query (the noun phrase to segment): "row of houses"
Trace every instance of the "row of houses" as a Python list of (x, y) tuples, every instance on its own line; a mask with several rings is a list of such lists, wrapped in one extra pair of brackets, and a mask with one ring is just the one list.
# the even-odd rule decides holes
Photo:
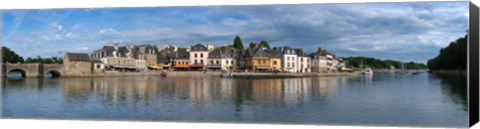
[(232, 45), (227, 45), (216, 47), (209, 45), (197, 44), (182, 48), (172, 45), (166, 45), (160, 49), (153, 45), (141, 45), (131, 46), (133, 45), (122, 46), (116, 44), (112, 46), (103, 46), (103, 48), (93, 51), (90, 55), (78, 53), (68, 53), (65, 58), (82, 58), (82, 62), (91, 62), (91, 68), (93, 73), (100, 73), (108, 71), (125, 72), (140, 72), (156, 70), (229, 70), (235, 71), (276, 72), (302, 73), (311, 72), (329, 72), (336, 71), (345, 67), (342, 59), (338, 58), (324, 49), (320, 48), (314, 53), (308, 54), (301, 48), (280, 47), (270, 48), (258, 45), (253, 47), (242, 50), (235, 49)]
[(327, 72), (336, 71), (346, 66), (341, 58), (336, 58), (335, 55), (328, 52), (324, 49), (320, 48), (314, 53), (308, 54), (301, 48), (291, 48), (286, 46), (282, 47), (276, 47), (271, 49), (263, 46), (257, 46), (241, 50), (236, 49), (231, 45), (226, 45), (218, 47), (214, 47), (211, 45), (196, 44), (186, 47), (188, 48), (178, 48), (177, 46), (167, 45), (160, 50), (160, 54), (158, 58), (158, 66), (164, 69), (177, 70), (225, 70), (244, 71), (269, 72), (273, 71), (298, 73), (315, 72)]

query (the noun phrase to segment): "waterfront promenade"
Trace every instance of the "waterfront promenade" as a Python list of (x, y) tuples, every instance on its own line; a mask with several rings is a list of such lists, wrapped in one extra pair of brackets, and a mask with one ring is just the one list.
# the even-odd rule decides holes
[[(348, 72), (326, 73), (271, 73), (261, 73), (247, 72), (243, 72), (241, 73), (232, 73), (233, 77), (236, 78), (286, 78), (305, 77), (320, 76), (318, 77), (327, 76), (352, 76), (359, 75), (362, 73), (358, 72), (348, 73)], [(221, 73), (222, 72), (216, 71), (209, 71), (205, 72), (201, 71), (168, 71), (167, 73), (167, 77), (220, 77)], [(80, 76), (62, 76), (65, 77), (105, 77), (128, 76), (160, 76), (161, 72), (155, 72), (151, 71), (153, 72), (139, 72), (135, 73), (131, 72), (107, 72), (100, 74), (96, 74)]]

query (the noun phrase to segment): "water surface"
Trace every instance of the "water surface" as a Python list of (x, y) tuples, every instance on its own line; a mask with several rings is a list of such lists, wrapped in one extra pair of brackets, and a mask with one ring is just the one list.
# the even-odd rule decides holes
[(64, 119), (113, 120), (166, 121), (201, 122), (254, 123), (268, 123), (330, 125), (363, 125), (396, 126), (467, 127), (468, 123), (468, 116), (466, 99), (466, 81), (464, 77), (447, 77), (424, 73), (417, 75), (402, 75), (391, 73), (376, 73), (372, 76), (309, 77), (305, 78), (271, 79), (225, 79), (212, 77), (196, 78), (169, 77), (165, 78), (154, 76), (121, 77), (79, 78), (9, 78), (3, 79), (2, 92), (2, 117), (9, 118)]

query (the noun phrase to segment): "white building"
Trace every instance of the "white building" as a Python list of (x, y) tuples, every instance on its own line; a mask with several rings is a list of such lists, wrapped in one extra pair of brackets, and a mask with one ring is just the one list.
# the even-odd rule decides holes
[(233, 49), (228, 49), (224, 51), (223, 50), (219, 51), (213, 51), (209, 52), (209, 54), (207, 68), (212, 69), (216, 69), (231, 70), (237, 67), (236, 66), (235, 64), (237, 64), (235, 54), (235, 49), (231, 48)]
[[(196, 44), (196, 45), (188, 47), (187, 50), (190, 54), (190, 63), (191, 67), (197, 68), (201, 67), (203, 70), (208, 63), (208, 56), (209, 52), (213, 50), (213, 49), (214, 48), (210, 49), (206, 46), (201, 44)], [(209, 44), (208, 46), (210, 46)]]
[(303, 50), (304, 49), (295, 49), (297, 54), (297, 62), (298, 66), (296, 70), (297, 71), (300, 73), (304, 73), (311, 72), (311, 58), (307, 56)]
[(279, 48), (275, 48), (273, 49), (279, 53), (280, 53), (281, 57), (281, 62), (282, 62), (281, 66), (283, 71), (290, 72), (299, 72), (298, 69), (298, 58), (297, 51), (294, 49), (287, 47), (281, 47)]

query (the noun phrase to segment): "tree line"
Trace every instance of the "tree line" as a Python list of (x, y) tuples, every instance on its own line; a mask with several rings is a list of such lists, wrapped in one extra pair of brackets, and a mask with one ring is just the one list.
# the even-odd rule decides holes
[(387, 59), (388, 60), (382, 60), (370, 57), (364, 57), (358, 56), (360, 57), (347, 57), (342, 59), (346, 62), (347, 67), (352, 67), (356, 68), (369, 67), (375, 69), (389, 69), (392, 67), (396, 68), (397, 69), (401, 69), (403, 64), (403, 66), (406, 69), (426, 69), (427, 67), (425, 64), (421, 63), (416, 63), (412, 61), (410, 62), (404, 62)]
[(63, 62), (63, 58), (56, 57), (44, 58), (38, 56), (34, 58), (30, 57), (28, 57), (25, 59), (21, 56), (20, 56), (16, 53), (10, 49), (6, 47), (2, 47), (2, 55), (3, 63), (41, 63), (51, 64), (55, 63), (62, 64)]
[(466, 70), (467, 66), (467, 35), (464, 36), (452, 42), (445, 48), (441, 48), (440, 51), (439, 55), (429, 60), (428, 60), (427, 64), (429, 69), (432, 70)]

